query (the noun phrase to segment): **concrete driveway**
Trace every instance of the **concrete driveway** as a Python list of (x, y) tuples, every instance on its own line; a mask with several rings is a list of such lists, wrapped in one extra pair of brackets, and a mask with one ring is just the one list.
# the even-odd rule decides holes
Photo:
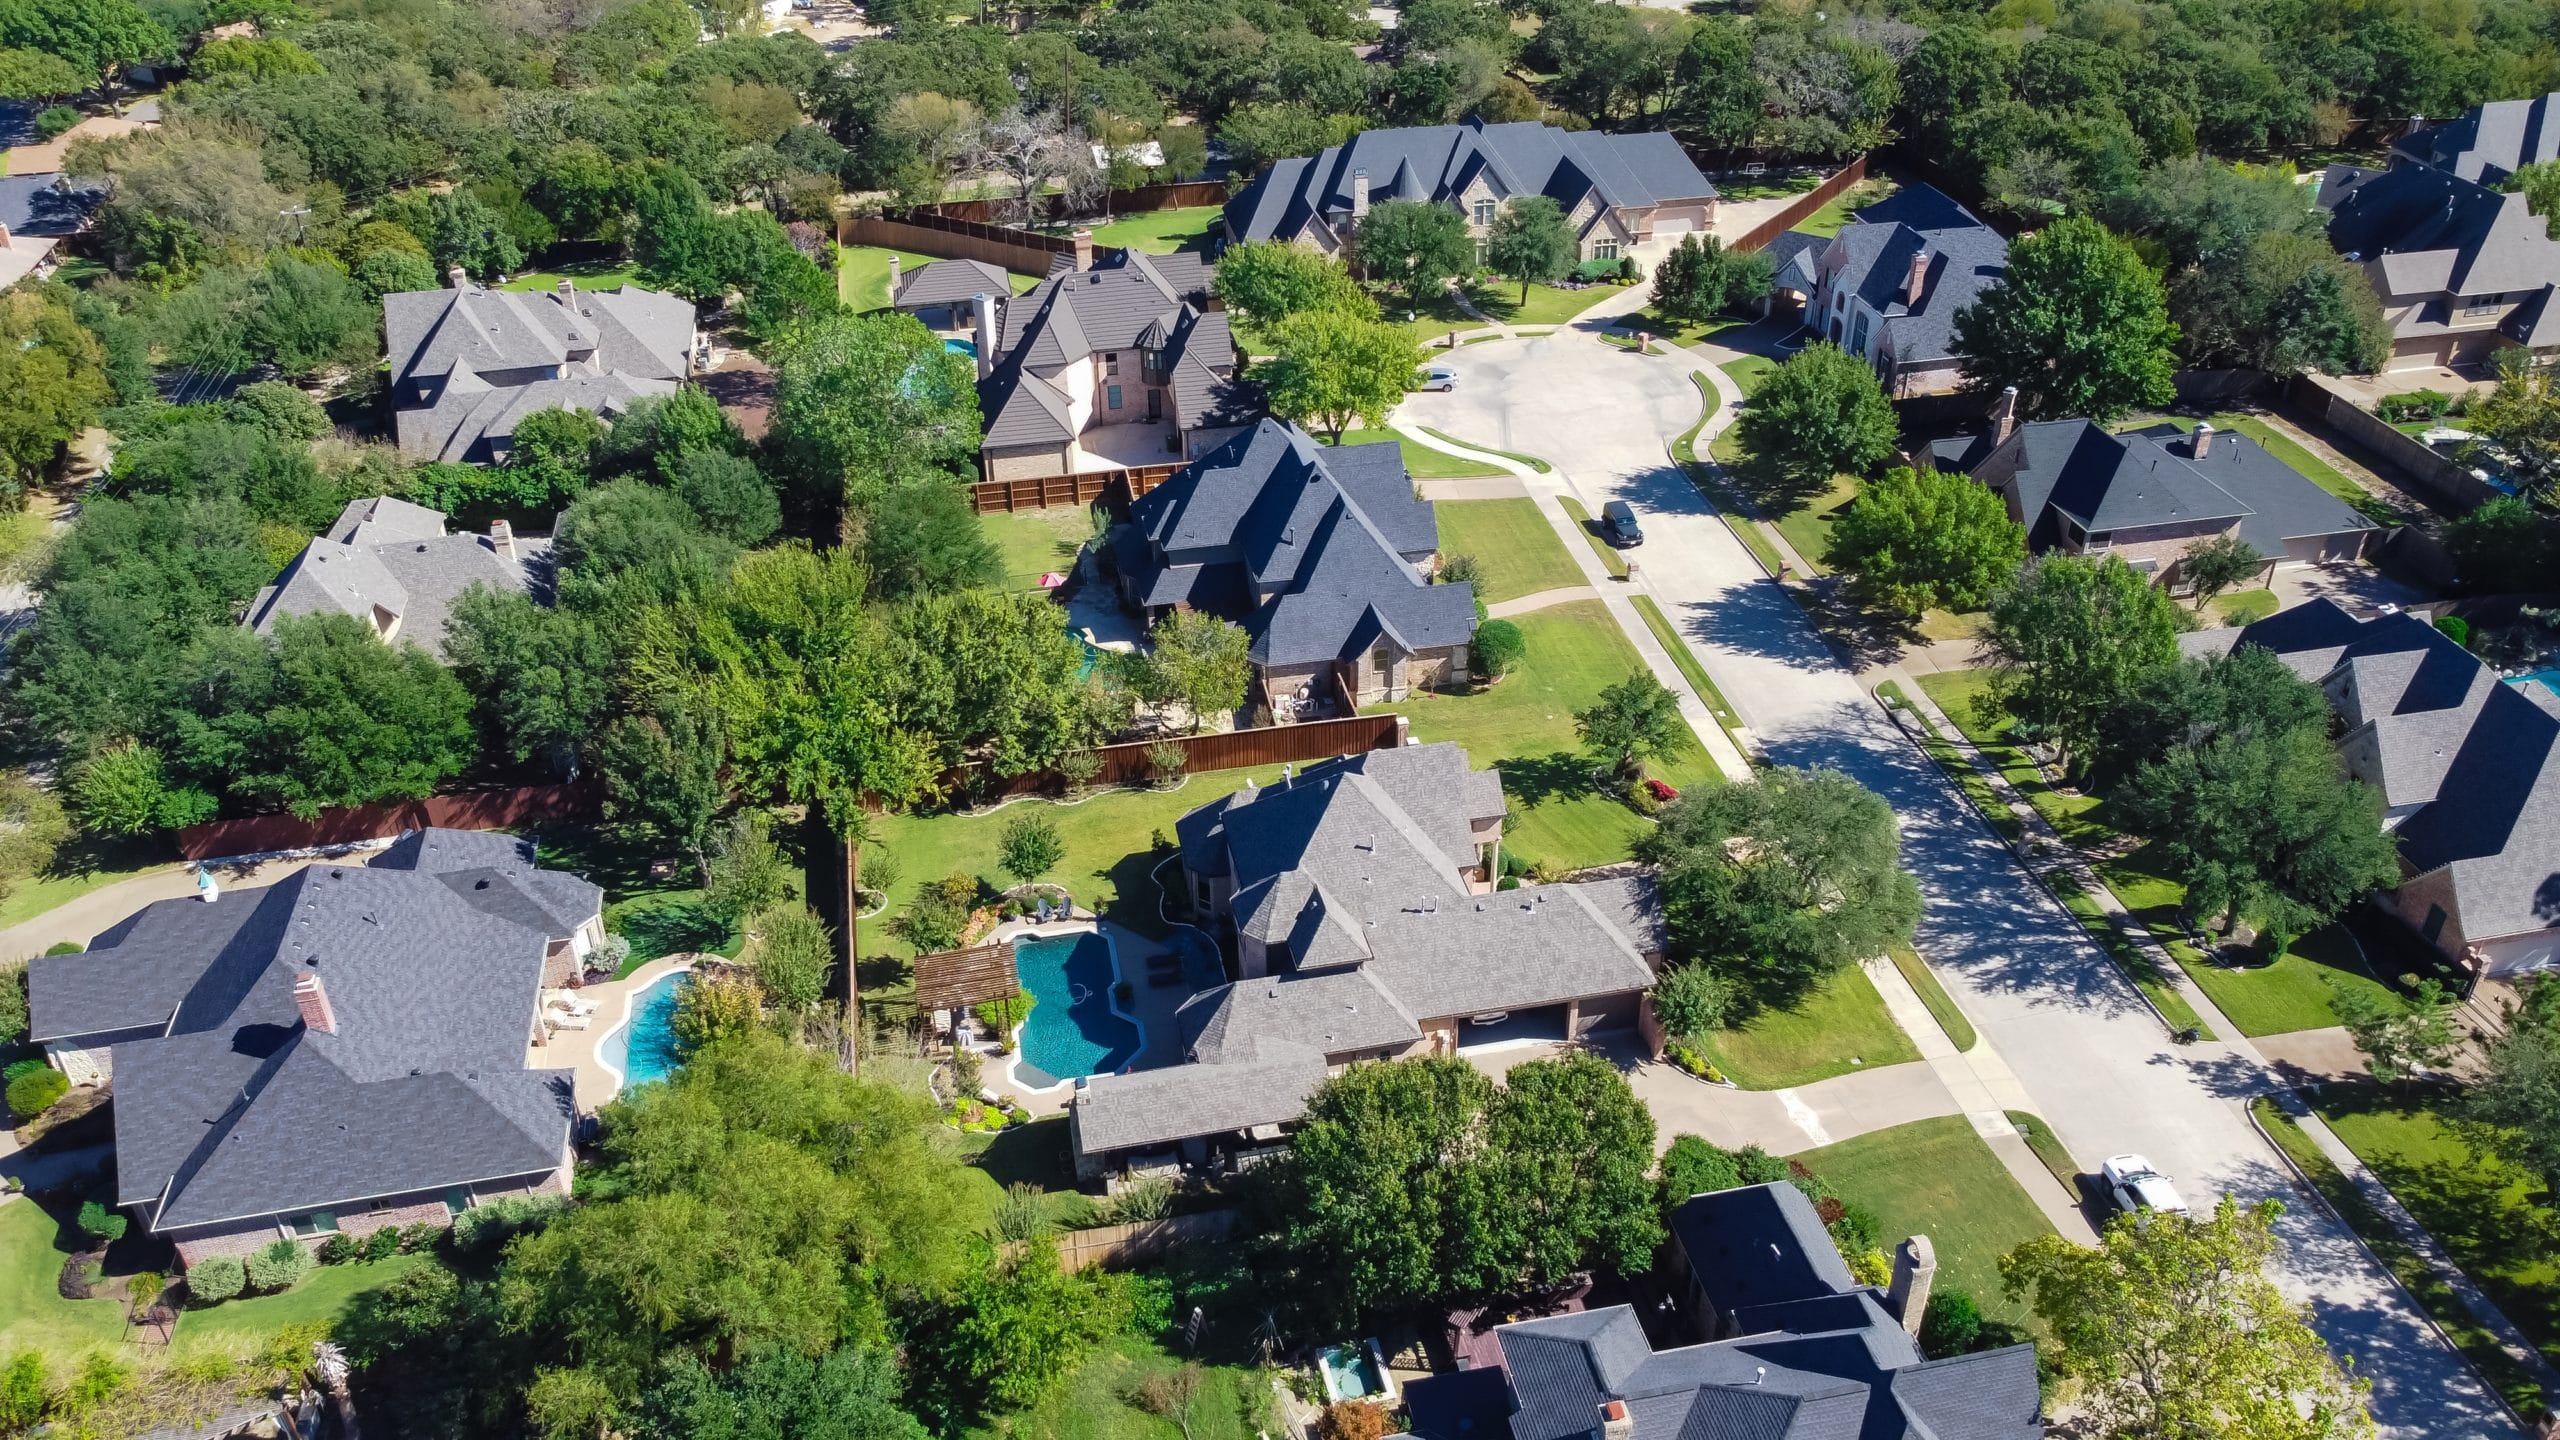
[(2374, 1381), (2373, 1412), (2390, 1435), (2452, 1439), (2517, 1433), (2507, 1413), (2346, 1230), (2299, 1192), (2245, 1116), (2245, 1100), (2278, 1082), (2222, 1045), (2174, 1046), (2136, 993), (1881, 711), (1669, 460), (1665, 445), (1698, 418), (1693, 357), (1638, 357), (1571, 330), (1548, 338), (1478, 344), (1434, 359), (1459, 372), (1454, 392), (1415, 397), (1400, 415), (1468, 440), (1549, 458), (1560, 471), (1528, 482), (1573, 492), (1595, 513), (1607, 499), (1629, 499), (1644, 518), (1640, 587), (1653, 594), (1776, 764), (1837, 767), (1885, 796), (1902, 820), (1905, 858), (1930, 901), (1917, 946), (2084, 1168), (2121, 1151), (2142, 1151), (2176, 1178), (2195, 1202), (2222, 1192), (2286, 1202), (2284, 1280), (2333, 1347)]

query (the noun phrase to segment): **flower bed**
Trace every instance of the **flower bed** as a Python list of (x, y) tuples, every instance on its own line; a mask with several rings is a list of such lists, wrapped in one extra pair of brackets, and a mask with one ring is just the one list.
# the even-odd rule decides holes
[(965, 1103), (953, 1102), (944, 1106), (943, 1119), (945, 1124), (965, 1133), (986, 1133), (1026, 1125), (1032, 1120), (1029, 1112), (1017, 1103), (1006, 1101), (990, 1104), (973, 1100)]
[(1667, 1062), (1699, 1079), (1718, 1085), (1730, 1085), (1724, 1074), (1699, 1051), (1678, 1041), (1666, 1042), (1664, 1057)]

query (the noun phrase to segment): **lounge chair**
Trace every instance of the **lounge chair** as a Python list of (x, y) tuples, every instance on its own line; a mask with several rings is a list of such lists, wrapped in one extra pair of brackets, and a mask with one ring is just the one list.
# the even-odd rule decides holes
[(592, 1015), (569, 1013), (554, 1009), (546, 1013), (545, 1019), (554, 1029), (569, 1030), (583, 1030), (589, 1028), (592, 1022)]
[(1035, 912), (1033, 918), (1035, 924), (1047, 924), (1052, 918), (1049, 902), (1045, 898), (1037, 899)]
[(579, 998), (571, 991), (555, 992), (550, 1002), (551, 1007), (568, 1014), (583, 1017), (592, 1017), (598, 1008), (595, 1002)]

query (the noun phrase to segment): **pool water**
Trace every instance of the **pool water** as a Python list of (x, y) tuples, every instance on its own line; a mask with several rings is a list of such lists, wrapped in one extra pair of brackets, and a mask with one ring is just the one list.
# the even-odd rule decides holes
[(975, 358), (976, 348), (972, 339), (946, 338), (944, 342), (946, 351)]
[(598, 1048), (600, 1060), (622, 1074), (624, 1089), (669, 1078), (681, 1065), (672, 1024), (678, 995), (690, 972), (680, 969), (664, 975), (633, 997), (628, 1021), (605, 1036)]
[(2537, 683), (2556, 695), (2560, 695), (2560, 669), (2547, 669), (2511, 678), (2509, 684), (2520, 684)]
[(1143, 1038), (1138, 1026), (1115, 1009), (1110, 991), (1120, 976), (1111, 941), (1095, 931), (1042, 937), (1026, 936), (1014, 940), (1015, 959), (1021, 986), (1037, 1000), (1021, 1031), (1017, 1071), (1022, 1079), (1038, 1088), (1088, 1075), (1119, 1071), (1136, 1056)]
[(1319, 1352), (1318, 1360), (1323, 1373), (1328, 1396), (1335, 1401), (1360, 1399), (1385, 1394), (1386, 1388), (1364, 1346), (1344, 1344), (1327, 1347)]

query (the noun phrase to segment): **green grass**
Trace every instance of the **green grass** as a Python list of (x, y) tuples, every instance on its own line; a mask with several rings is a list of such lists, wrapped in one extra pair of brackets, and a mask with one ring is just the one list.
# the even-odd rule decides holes
[[(0, 901), (0, 927), (15, 925), (33, 919), (95, 890), (132, 878), (178, 867), (164, 845), (139, 842), (94, 843), (74, 840), (59, 852), (47, 873), (23, 882)], [(64, 936), (85, 944), (90, 935)]]
[[(1926, 714), (1914, 708), (1909, 712), (1920, 728), (1922, 748), (1956, 784), (1979, 813), (2004, 840), (2015, 842), (2023, 832), (2023, 827), (1963, 751), (1940, 733), (1936, 725)], [(1886, 680), (1875, 687), (1878, 697), (1897, 703), (1905, 701), (1898, 683)]]
[(61, 1265), (79, 1242), (69, 1206), (58, 1211), (27, 1197), (0, 1201), (0, 1356), (24, 1349), (39, 1349), (67, 1365), (93, 1346), (120, 1347), (126, 1328), (122, 1305), (111, 1299), (63, 1300), (56, 1290)]
[[(1641, 660), (1600, 601), (1584, 599), (1517, 616), (1526, 646), (1525, 663), (1499, 683), (1473, 695), (1425, 694), (1391, 707), (1408, 715), (1412, 737), (1426, 743), (1449, 740), (1466, 746), (1476, 767), (1498, 767), (1519, 819), (1505, 830), (1504, 848), (1531, 863), (1577, 869), (1625, 859), (1651, 822), (1591, 785), (1592, 762), (1582, 754), (1572, 715), (1594, 704), (1601, 690), (1641, 669)], [(1678, 788), (1718, 783), (1719, 771), (1694, 736), (1684, 733), (1674, 755), (1649, 767), (1649, 773)]]
[(1708, 673), (1650, 595), (1637, 595), (1630, 598), (1633, 606), (1721, 726), (1735, 742), (1738, 749), (1744, 749), (1736, 732), (1741, 726), (1740, 718), (1723, 696)]
[(2026, 1307), (2006, 1297), (1998, 1273), (1998, 1260), (2021, 1244), (2053, 1232), (2051, 1224), (1963, 1116), (1942, 1116), (1881, 1130), (1801, 1154), (1798, 1158), (1833, 1187), (1842, 1199), (1860, 1203), (1875, 1213), (1888, 1246), (1911, 1234), (1928, 1234), (1937, 1256), (1937, 1290), (1961, 1290), (1972, 1296), (1986, 1316), (2021, 1324), (2029, 1320)]
[(2024, 1111), (2005, 1111), (2005, 1116), (2038, 1160), (2067, 1192), (2077, 1195), (2080, 1171), (2074, 1159), (2042, 1118)]
[(2159, 968), (2150, 951), (2122, 931), (2096, 898), (2085, 890), (2071, 871), (2059, 869), (2045, 872), (2045, 878), (2068, 911), (2072, 913), (2130, 981), (2140, 989), (2173, 1028), (2195, 1029), (2200, 1039), (2214, 1039), (2214, 1033)]
[(1509, 473), (1491, 465), (1451, 455), (1414, 442), (1392, 431), (1353, 429), (1345, 432), (1341, 443), (1345, 445), (1392, 443), (1400, 445), (1406, 470), (1414, 479), (1447, 479), (1493, 477)]
[(2185, 906), (2184, 886), (2157, 870), (2157, 860), (2147, 845), (2119, 859), (2096, 864), (2100, 877), (2131, 914), (2164, 942), (2174, 958), (2233, 1024), (2252, 1038), (2340, 1024), (2334, 1005), (2335, 986), (2386, 996), (2389, 990), (2368, 972), (2354, 942), (2342, 924), (2332, 924), (2298, 940), (2273, 963), (2228, 967), (2185, 941), (2179, 917)]
[[(858, 313), (882, 309), (892, 303), (888, 275), (889, 258), (893, 253), (899, 258), (901, 278), (937, 258), (917, 252), (865, 246), (839, 247), (839, 299), (846, 307)], [(1039, 283), (1039, 277), (1015, 274), (1008, 277), (1013, 293), (1021, 294)]]
[(2294, 470), (2378, 524), (2396, 524), (2411, 518), (2390, 504), (2384, 502), (2293, 439), (2258, 418), (2233, 412), (2212, 415), (2209, 422), (2219, 429), (2236, 431), (2251, 438)]
[(1743, 328), (1752, 322), (1739, 317), (1720, 315), (1701, 323), (1678, 322), (1659, 315), (1655, 310), (1648, 308), (1618, 318), (1617, 325), (1629, 331), (1640, 331), (1660, 341), (1683, 345), (1693, 345), (1727, 329)]
[(1718, 367), (1734, 382), (1746, 399), (1755, 394), (1757, 390), (1775, 370), (1778, 362), (1760, 354), (1745, 354)]
[(1847, 222), (1852, 211), (1879, 202), (1899, 188), (1893, 181), (1880, 179), (1870, 179), (1843, 191), (1792, 228), (1822, 237), (1835, 235)]
[(1714, 504), (1727, 528), (1748, 549), (1769, 575), (1777, 575), (1785, 566), (1782, 558), (1753, 515), (1752, 508), (1735, 492), (1713, 464), (1700, 460), (1695, 447), (1696, 437), (1722, 404), (1721, 396), (1703, 372), (1692, 371), (1691, 378), (1701, 395), (1702, 413), (1699, 420), (1672, 444), (1671, 453), (1693, 485)]
[(603, 915), (607, 930), (629, 939), (632, 951), (616, 977), (628, 974), (646, 964), (669, 955), (703, 952), (734, 958), (743, 942), (742, 934), (707, 911), (702, 904), (704, 892), (696, 887), (647, 893), (608, 904)]
[(1577, 499), (1568, 496), (1559, 498), (1561, 505), (1611, 576), (1623, 579), (1627, 573), (1627, 564), (1624, 556), (1597, 533), (1591, 515)]
[(2245, 625), (2273, 614), (2281, 607), (2278, 597), (2269, 589), (2252, 589), (2217, 597), (2211, 605), (2219, 624), (2225, 626)]
[(2114, 831), (2091, 817), (2102, 803), (2092, 795), (2055, 792), (2028, 753), (2008, 740), (2012, 719), (1990, 699), (1991, 670), (1940, 671), (1915, 677), (1923, 692), (1954, 722), (1960, 731), (2069, 844), (2098, 843), (2113, 837)]
[(599, 260), (569, 264), (554, 270), (537, 271), (516, 276), (497, 288), (506, 291), (550, 291), (563, 279), (570, 279), (581, 290), (608, 291), (639, 283), (637, 264), (632, 262)]
[(205, 1310), (183, 1310), (171, 1343), (175, 1353), (219, 1351), (243, 1358), (256, 1354), (280, 1331), (293, 1326), (333, 1323), (357, 1296), (384, 1286), (406, 1271), (435, 1262), (429, 1254), (415, 1253), (378, 1260), (317, 1267), (304, 1281), (284, 1293), (231, 1300)]
[(1134, 248), (1152, 254), (1168, 254), (1187, 248), (1203, 248), (1222, 211), (1221, 206), (1199, 206), (1124, 215), (1092, 229), (1096, 247)]
[(1772, 523), (1801, 559), (1809, 572), (1816, 575), (1829, 573), (1823, 561), (1831, 529), (1839, 512), (1855, 500), (1859, 489), (1856, 480), (1848, 475), (1835, 475), (1830, 484), (1820, 495), (1776, 518)]
[(1893, 964), (1915, 991), (1931, 1015), (1959, 1052), (1972, 1050), (1979, 1036), (1926, 963), (1907, 946), (1895, 946), (1888, 952)]
[(1478, 598), (1491, 604), (1551, 589), (1584, 585), (1584, 576), (1533, 499), (1521, 498), (1438, 502), (1435, 507), (1442, 556), (1470, 554), (1482, 565), (1486, 576), (1478, 585)]
[[(1417, 344), (1438, 342), (1451, 332), (1485, 328), (1486, 324), (1557, 326), (1617, 291), (1614, 285), (1601, 284), (1573, 292), (1546, 285), (1531, 285), (1527, 302), (1522, 304), (1518, 284), (1493, 281), (1470, 287), (1469, 299), (1486, 320), (1470, 315), (1449, 295), (1435, 295), (1421, 307), (1410, 307), (1401, 292), (1382, 293), (1379, 304), (1385, 319), (1407, 330)], [(1403, 318), (1410, 308), (1415, 317), (1410, 322)]]
[(1918, 1050), (1895, 1022), (1863, 970), (1852, 966), (1831, 976), (1790, 1009), (1764, 1008), (1740, 1026), (1721, 1028), (1702, 1038), (1702, 1048), (1727, 1077), (1745, 1089), (1770, 1090), (1797, 1087), (1857, 1070), (1918, 1060)]
[(1719, 196), (1726, 200), (1751, 200), (1770, 199), (1802, 194), (1818, 187), (1825, 177), (1820, 171), (1807, 171), (1800, 174), (1774, 178), (1767, 177), (1719, 182), (1717, 188)]
[(1531, 455), (1501, 450), (1459, 437), (1425, 425), (1423, 431), (1436, 438), (1489, 454), (1498, 455), (1528, 467), (1540, 474), (1552, 473), (1553, 466), (1546, 461)]
[(1102, 1346), (1050, 1389), (1037, 1403), (1019, 1412), (992, 1418), (985, 1428), (963, 1431), (964, 1436), (998, 1440), (1217, 1440), (1251, 1440), (1283, 1429), (1272, 1417), (1273, 1397), (1268, 1379), (1255, 1370), (1227, 1365), (1207, 1365), (1188, 1428), (1148, 1412), (1133, 1401), (1134, 1392), (1148, 1373), (1173, 1369), (1185, 1358), (1134, 1336), (1120, 1335)]
[[(2389, 1187), (2405, 1209), (2434, 1232), (2452, 1258), (2548, 1358), (2560, 1359), (2560, 1346), (2553, 1343), (2554, 1274), (2545, 1242), (2513, 1240), (2550, 1235), (2554, 1215), (2528, 1198), (2537, 1187), (2509, 1165), (2472, 1156), (2432, 1112), (2414, 1104), (2395, 1112), (2377, 1091), (2359, 1086), (2352, 1092), (2333, 1091), (2319, 1109), (2334, 1133)], [(2540, 1389), (2397, 1230), (2271, 1099), (2253, 1099), (2252, 1113), (2338, 1216), (2359, 1235), (2506, 1400), (2524, 1414), (2536, 1413), (2545, 1401)], [(2346, 1107), (2336, 1103), (2341, 1094), (2353, 1096)]]
[(1092, 531), (1089, 513), (1080, 506), (1057, 506), (1036, 510), (985, 513), (979, 517), (981, 534), (998, 549), (1005, 588), (1013, 590), (1034, 589), (1041, 574), (1070, 570), (1081, 547)]

